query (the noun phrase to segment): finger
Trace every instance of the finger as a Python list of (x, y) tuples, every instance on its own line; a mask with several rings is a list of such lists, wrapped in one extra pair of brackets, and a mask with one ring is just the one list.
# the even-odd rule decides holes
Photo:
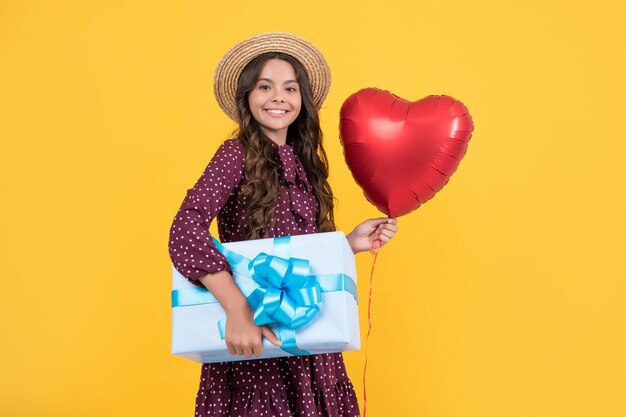
[(395, 232), (383, 229), (380, 233), (380, 236), (384, 236), (388, 238), (389, 239), (393, 238), (395, 234)]
[(386, 237), (382, 236), (383, 237), (379, 238), (380, 244), (379, 246), (381, 247), (383, 246), (390, 241), (390, 239)]
[(236, 355), (236, 352), (234, 347), (231, 343), (227, 343), (227, 349), (230, 355)]
[(244, 356), (247, 358), (251, 358), (253, 354), (253, 350), (251, 346), (245, 346), (243, 349)]
[(390, 239), (389, 237), (381, 234), (382, 235), (378, 235), (377, 239), (381, 241), (381, 245), (389, 241)]
[(231, 342), (230, 347), (231, 345), (231, 352), (233, 353), (230, 353), (234, 356), (238, 355), (237, 350), (237, 348), (235, 344)]
[(262, 326), (262, 332), (263, 336), (269, 340), (273, 345), (277, 346), (281, 346), (283, 344), (282, 343), (269, 327), (265, 326)]
[(388, 218), (387, 221), (388, 219), (387, 223), (390, 224), (397, 224), (397, 218)]
[(283, 344), (282, 343), (273, 332), (270, 328), (266, 326), (262, 326), (262, 330), (263, 336), (269, 340), (273, 345), (277, 346), (281, 346)]
[(367, 221), (372, 227), (376, 227), (382, 224), (383, 224), (387, 223), (388, 219), (389, 218), (375, 218), (371, 219), (368, 219)]
[[(384, 233), (386, 236), (391, 237), (394, 235), (397, 230), (396, 226), (385, 224), (386, 225), (381, 225), (377, 228), (375, 232), (375, 236), (378, 236)], [(396, 230), (392, 230), (395, 228)]]
[(244, 352), (243, 351), (243, 347), (240, 345), (234, 345), (235, 349), (236, 355), (241, 356), (242, 356)]
[(257, 343), (253, 348), (253, 354), (257, 357), (261, 357), (263, 352), (263, 350), (262, 343)]
[(390, 230), (396, 232), (398, 229), (399, 228), (395, 225), (391, 224), (385, 224), (383, 227), (384, 230)]

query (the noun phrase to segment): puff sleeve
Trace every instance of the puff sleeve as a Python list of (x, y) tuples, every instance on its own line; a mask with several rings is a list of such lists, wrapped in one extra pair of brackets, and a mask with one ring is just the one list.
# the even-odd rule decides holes
[(208, 229), (213, 219), (225, 205), (243, 179), (244, 158), (242, 145), (235, 139), (229, 139), (220, 146), (193, 188), (188, 190), (185, 198), (173, 221), (170, 231), (169, 242), (169, 254), (175, 268), (193, 284), (202, 287), (198, 279), (206, 274), (226, 270), (232, 274), (232, 270), (226, 259), (217, 249), (213, 243)]

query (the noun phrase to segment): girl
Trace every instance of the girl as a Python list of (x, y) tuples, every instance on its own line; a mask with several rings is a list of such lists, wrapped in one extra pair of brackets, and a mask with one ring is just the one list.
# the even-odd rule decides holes
[[(225, 258), (213, 245), (208, 229), (213, 218), (217, 216), (220, 240), (224, 242), (330, 231), (334, 231), (333, 194), (328, 182), (328, 166), (317, 112), (330, 88), (330, 73), (326, 61), (317, 48), (305, 40), (287, 33), (266, 33), (244, 40), (229, 50), (217, 67), (214, 82), (217, 101), (226, 114), (238, 123), (234, 139), (226, 140), (220, 147), (193, 188), (188, 191), (170, 230), (169, 253), (176, 269), (195, 285), (204, 286), (213, 293), (226, 312), (225, 340), (230, 354), (249, 358), (262, 355), (262, 337), (279, 347), (281, 343), (268, 327), (254, 325), (252, 311), (245, 298), (232, 279), (232, 270)], [(229, 362), (203, 365), (196, 403), (196, 416), (359, 416), (356, 394), (346, 372), (341, 352), (329, 354)], [(398, 231), (396, 219), (367, 219), (346, 236), (354, 253), (369, 250), (374, 239), (379, 239), (383, 247)]]

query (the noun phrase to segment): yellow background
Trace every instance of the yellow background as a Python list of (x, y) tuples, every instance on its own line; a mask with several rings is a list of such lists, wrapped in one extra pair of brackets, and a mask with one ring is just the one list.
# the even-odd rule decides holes
[[(0, 416), (192, 416), (200, 366), (170, 354), (170, 262), (167, 245), (169, 227), (187, 189), (194, 184), (218, 145), (235, 127), (218, 109), (212, 94), (212, 72), (224, 52), (237, 41), (262, 31), (290, 31), (311, 40), (324, 52), (332, 68), (333, 86), (321, 114), (331, 166), (331, 182), (339, 202), (336, 215), (340, 229), (347, 232), (363, 219), (380, 215), (365, 199), (345, 166), (338, 136), (338, 113), (343, 100), (360, 88), (374, 85), (413, 101), (430, 94), (451, 94), (469, 107), (476, 126), (467, 155), (447, 186), (420, 209), (399, 219), (400, 233), (380, 254), (375, 277), (368, 373), (368, 416), (479, 417), (626, 416), (624, 217), (624, 114), (626, 109), (625, 12), (619, 1), (407, 1), (231, 2), (187, 1), (5, 1), (0, 1), (0, 234), (1, 272)], [(345, 353), (348, 370), (361, 400), (364, 351)], [(367, 300), (370, 254), (357, 255), (361, 300)], [(366, 302), (361, 302), (362, 335), (366, 327)]]

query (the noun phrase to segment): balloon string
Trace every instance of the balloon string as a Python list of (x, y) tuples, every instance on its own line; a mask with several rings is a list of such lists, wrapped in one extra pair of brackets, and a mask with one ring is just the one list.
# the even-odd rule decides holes
[(369, 293), (368, 304), (368, 330), (366, 338), (365, 355), (365, 361), (363, 373), (363, 388), (364, 392), (363, 399), (364, 397), (363, 410), (363, 417), (366, 417), (366, 407), (367, 403), (366, 388), (366, 374), (368, 359), (368, 342), (372, 327), (371, 312), (372, 291), (373, 287), (373, 275), (377, 257), (381, 242), (378, 238), (371, 241), (372, 247), (370, 251), (374, 256), (370, 277)]

